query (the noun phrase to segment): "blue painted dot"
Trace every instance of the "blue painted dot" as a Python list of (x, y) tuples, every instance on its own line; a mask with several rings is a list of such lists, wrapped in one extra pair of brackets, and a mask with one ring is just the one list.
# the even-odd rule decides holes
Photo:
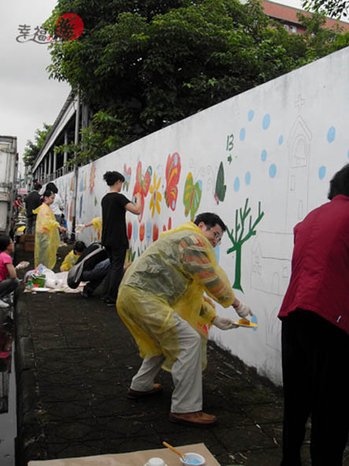
[(146, 237), (147, 241), (150, 241), (152, 237), (152, 223), (151, 221), (147, 221), (146, 224)]
[(276, 176), (277, 169), (275, 164), (271, 164), (269, 168), (269, 175), (272, 179), (273, 178)]
[(245, 140), (246, 135), (246, 131), (245, 128), (241, 128), (240, 131), (239, 135), (239, 139), (242, 141)]
[(251, 174), (250, 172), (246, 172), (245, 177), (245, 181), (246, 185), (249, 185), (251, 181)]
[(283, 144), (284, 140), (284, 139), (283, 135), (280, 135), (278, 140), (278, 144), (281, 145)]
[(133, 224), (133, 240), (136, 241), (138, 237), (138, 221), (134, 221)]
[(264, 148), (261, 153), (261, 159), (263, 162), (266, 161), (267, 157), (267, 152)]
[(327, 139), (329, 143), (332, 143), (334, 140), (336, 136), (336, 131), (334, 127), (330, 127), (328, 130), (327, 135)]
[(234, 181), (234, 191), (237, 192), (239, 191), (240, 187), (240, 181), (238, 177), (236, 177)]
[(326, 167), (322, 166), (319, 169), (319, 178), (322, 180), (326, 175)]
[(254, 111), (252, 110), (251, 109), (248, 113), (248, 121), (252, 121), (254, 117)]
[(262, 126), (265, 130), (269, 128), (271, 119), (270, 120), (270, 116), (269, 114), (265, 114), (263, 118)]

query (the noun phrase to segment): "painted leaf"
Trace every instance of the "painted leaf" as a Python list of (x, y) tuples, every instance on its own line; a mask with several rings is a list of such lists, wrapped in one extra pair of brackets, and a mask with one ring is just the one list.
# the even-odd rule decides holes
[(226, 186), (224, 183), (224, 169), (222, 161), (219, 166), (219, 168), (216, 181), (215, 192), (214, 197), (217, 203), (224, 201), (226, 192)]
[(190, 219), (193, 220), (196, 213), (199, 207), (201, 199), (202, 191), (202, 181), (197, 181), (194, 186), (193, 177), (191, 172), (189, 172), (186, 180), (184, 190), (183, 201), (185, 208), (185, 217), (190, 213)]

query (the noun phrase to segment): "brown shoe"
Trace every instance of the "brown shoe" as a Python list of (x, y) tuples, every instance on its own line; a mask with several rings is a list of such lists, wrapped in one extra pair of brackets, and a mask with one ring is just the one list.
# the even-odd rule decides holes
[(174, 423), (190, 425), (195, 426), (208, 426), (213, 425), (217, 423), (217, 416), (208, 414), (201, 411), (196, 412), (186, 413), (173, 413), (171, 412), (169, 416), (169, 420)]
[(155, 395), (160, 393), (164, 390), (163, 389), (160, 383), (155, 383), (152, 389), (147, 391), (137, 391), (130, 388), (128, 389), (127, 398), (132, 399), (138, 399), (149, 396)]

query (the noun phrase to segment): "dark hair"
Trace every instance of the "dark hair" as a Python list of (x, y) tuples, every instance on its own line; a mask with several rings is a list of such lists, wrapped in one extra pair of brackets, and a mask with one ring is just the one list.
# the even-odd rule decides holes
[(86, 248), (86, 246), (84, 242), (82, 241), (76, 241), (73, 248), (74, 252), (78, 253), (82, 253)]
[(39, 191), (42, 187), (43, 186), (39, 183), (38, 182), (34, 183), (33, 189), (37, 191)]
[(328, 199), (331, 200), (336, 196), (341, 194), (344, 195), (349, 196), (349, 164), (347, 164), (334, 175), (330, 182), (330, 187), (328, 195)]
[(225, 230), (226, 232), (227, 227), (219, 216), (213, 213), (208, 212), (204, 213), (198, 214), (194, 221), (195, 224), (197, 225), (201, 222), (210, 227), (213, 227), (218, 224), (222, 229), (224, 233)]
[(124, 176), (120, 173), (116, 171), (109, 171), (104, 174), (103, 178), (106, 182), (108, 186), (112, 186), (117, 182), (119, 181), (124, 182), (125, 180)]
[(46, 197), (50, 197), (52, 194), (56, 194), (53, 191), (46, 188), (43, 194), (42, 193), (42, 198)]
[(10, 237), (7, 235), (0, 235), (0, 252), (3, 252), (8, 246), (11, 242), (12, 241)]
[(58, 189), (56, 185), (52, 182), (49, 182), (46, 186), (45, 190), (49, 190), (56, 194), (58, 193)]

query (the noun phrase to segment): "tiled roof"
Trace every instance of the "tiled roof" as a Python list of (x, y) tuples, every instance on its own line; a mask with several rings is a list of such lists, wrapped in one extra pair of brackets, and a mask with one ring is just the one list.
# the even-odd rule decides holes
[[(263, 0), (263, 8), (266, 15), (270, 17), (284, 22), (289, 23), (296, 25), (300, 25), (300, 22), (297, 16), (298, 12), (306, 16), (311, 16), (311, 13), (289, 6), (283, 5), (266, 0)], [(329, 18), (327, 18), (325, 25), (328, 28), (332, 29), (341, 28), (345, 31), (349, 31), (349, 23)]]

